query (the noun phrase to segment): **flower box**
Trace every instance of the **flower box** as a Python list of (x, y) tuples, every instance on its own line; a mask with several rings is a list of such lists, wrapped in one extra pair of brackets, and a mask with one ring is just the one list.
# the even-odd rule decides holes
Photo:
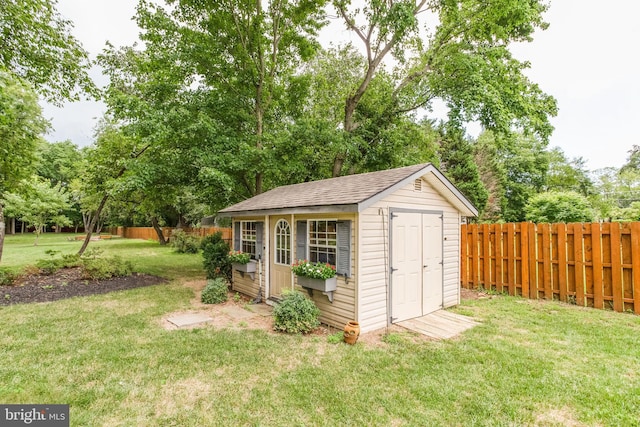
[(331, 292), (337, 290), (337, 277), (333, 277), (328, 279), (316, 279), (303, 276), (298, 276), (298, 285), (304, 288), (316, 290), (323, 292)]
[(250, 260), (249, 262), (245, 264), (237, 263), (233, 262), (232, 265), (233, 269), (243, 273), (254, 273), (256, 272), (256, 268), (257, 262), (254, 260)]

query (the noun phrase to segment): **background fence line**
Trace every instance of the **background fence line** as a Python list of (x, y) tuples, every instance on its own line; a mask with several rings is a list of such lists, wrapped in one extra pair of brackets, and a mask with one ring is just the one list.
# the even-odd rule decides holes
[[(113, 235), (128, 238), (151, 240), (158, 240), (158, 235), (153, 227), (109, 227), (105, 230)], [(231, 228), (207, 227), (198, 228), (184, 227), (180, 228), (187, 233), (201, 237), (205, 237), (214, 233), (220, 231), (224, 240), (231, 243)], [(171, 227), (162, 227), (163, 236), (168, 239), (175, 228)]]
[(601, 309), (611, 309), (619, 312), (628, 311), (640, 314), (640, 222), (626, 223), (597, 223), (535, 224), (526, 222), (502, 224), (466, 224), (461, 226), (461, 287), (466, 288), (483, 288), (534, 299), (554, 299), (579, 305)]

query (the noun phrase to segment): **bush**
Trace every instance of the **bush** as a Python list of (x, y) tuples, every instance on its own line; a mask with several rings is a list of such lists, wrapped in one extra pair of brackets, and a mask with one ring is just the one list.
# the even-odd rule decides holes
[(53, 259), (44, 259), (36, 261), (36, 266), (39, 270), (41, 274), (50, 275), (63, 268), (68, 268), (80, 266), (81, 262), (79, 255), (75, 254), (66, 254), (61, 256), (61, 258)]
[(212, 280), (208, 280), (207, 284), (203, 290), (201, 297), (201, 301), (206, 304), (218, 304), (226, 301), (228, 297), (228, 287), (227, 283), (224, 278), (220, 277)]
[(5, 268), (0, 268), (0, 286), (9, 286), (14, 284), (14, 282), (18, 275), (13, 271)]
[(280, 331), (290, 333), (308, 333), (318, 327), (320, 323), (318, 319), (320, 312), (315, 303), (299, 292), (293, 291), (289, 291), (284, 293), (282, 301), (274, 307), (273, 313), (274, 317), (274, 329)]
[(50, 275), (54, 273), (60, 269), (59, 260), (53, 259), (44, 259), (36, 261), (36, 266), (39, 270), (41, 274)]
[(525, 208), (526, 220), (538, 223), (550, 223), (589, 222), (593, 220), (593, 211), (587, 199), (583, 196), (574, 192), (549, 192), (538, 194), (531, 198)]
[(197, 253), (201, 246), (200, 238), (193, 235), (187, 233), (182, 230), (176, 230), (172, 232), (171, 240), (171, 244), (175, 251), (179, 253)]
[(94, 280), (105, 279), (113, 277), (119, 277), (131, 275), (133, 271), (132, 262), (123, 260), (120, 256), (112, 256), (114, 257), (100, 258), (83, 258), (82, 261), (83, 277), (86, 279), (90, 279)]
[(206, 273), (206, 277), (209, 279), (214, 279), (220, 277), (224, 277), (227, 281), (231, 281), (232, 277), (232, 268), (228, 256), (230, 250), (229, 245), (222, 237), (222, 232), (217, 232), (212, 235), (206, 237), (202, 240), (203, 258), (204, 258), (203, 262)]

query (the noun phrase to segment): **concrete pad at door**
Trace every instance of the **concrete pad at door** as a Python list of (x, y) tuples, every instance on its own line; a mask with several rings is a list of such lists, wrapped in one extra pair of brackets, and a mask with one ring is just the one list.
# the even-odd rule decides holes
[(178, 327), (183, 327), (192, 326), (212, 321), (213, 319), (205, 314), (197, 313), (193, 313), (189, 314), (177, 315), (167, 319), (167, 321), (173, 324)]
[(236, 320), (244, 320), (256, 316), (256, 314), (240, 307), (234, 306), (229, 306), (222, 309), (222, 312)]

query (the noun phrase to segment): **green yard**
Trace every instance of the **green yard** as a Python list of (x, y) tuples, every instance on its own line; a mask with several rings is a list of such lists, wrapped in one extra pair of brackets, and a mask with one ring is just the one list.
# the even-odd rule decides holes
[[(289, 336), (248, 330), (216, 330), (212, 328), (170, 331), (160, 328), (160, 319), (165, 313), (189, 309), (193, 291), (181, 285), (180, 278), (203, 278), (200, 255), (179, 255), (152, 242), (119, 239), (90, 244), (132, 259), (139, 270), (176, 279), (168, 284), (116, 293), (41, 304), (0, 307), (0, 403), (70, 403), (72, 426), (331, 425), (573, 425), (640, 426), (640, 316), (506, 297), (465, 301), (454, 311), (478, 318), (483, 324), (467, 332), (460, 338), (444, 342), (413, 342), (408, 335), (392, 334), (380, 345), (329, 344), (324, 337)], [(31, 238), (8, 236), (2, 266), (26, 264), (44, 255), (46, 249), (74, 252), (81, 243), (67, 241), (65, 236), (47, 235), (36, 249)]]

